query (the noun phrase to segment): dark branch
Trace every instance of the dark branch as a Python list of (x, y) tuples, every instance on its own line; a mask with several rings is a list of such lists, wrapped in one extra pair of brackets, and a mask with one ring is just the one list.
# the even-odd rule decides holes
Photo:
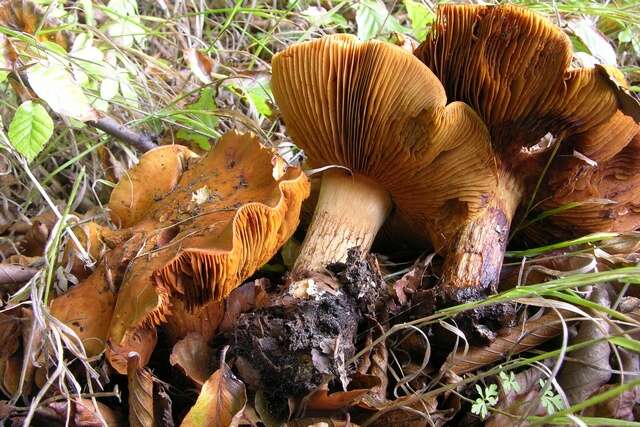
[(95, 121), (88, 121), (87, 124), (101, 130), (119, 140), (134, 147), (140, 151), (145, 152), (157, 147), (152, 138), (144, 133), (137, 133), (126, 127), (110, 117), (103, 117)]
[[(87, 125), (101, 130), (107, 134), (137, 149), (142, 152), (145, 152), (157, 147), (152, 138), (145, 134), (136, 132), (119, 123), (113, 118), (105, 116), (94, 121), (86, 121)], [(30, 89), (27, 77), (25, 73), (15, 73), (14, 79), (20, 84)]]

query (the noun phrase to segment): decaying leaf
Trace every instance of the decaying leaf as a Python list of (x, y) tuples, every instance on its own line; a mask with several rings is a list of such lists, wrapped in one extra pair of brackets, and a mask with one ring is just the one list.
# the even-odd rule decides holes
[[(597, 404), (585, 409), (583, 415), (586, 416), (608, 418), (620, 420), (636, 421), (636, 416), (634, 413), (634, 407), (636, 407), (638, 399), (638, 391), (635, 387), (634, 389), (627, 390), (616, 396), (601, 403)], [(617, 385), (613, 384), (608, 384), (601, 387), (594, 392), (594, 395), (604, 393)]]
[[(564, 362), (558, 376), (558, 381), (565, 393), (570, 404), (575, 404), (584, 401), (598, 389), (609, 381), (612, 375), (612, 369), (609, 359), (611, 352), (610, 344), (606, 340), (580, 348), (568, 354), (572, 358)], [(594, 310), (590, 314), (594, 317), (580, 322), (577, 336), (571, 340), (570, 344), (576, 344), (584, 341), (595, 340), (607, 337), (610, 333), (610, 323), (601, 316), (606, 316)], [(593, 286), (590, 300), (604, 307), (611, 307), (611, 302), (606, 285)]]
[[(109, 427), (123, 427), (127, 424), (122, 420), (121, 414), (98, 401), (96, 406), (91, 400), (80, 398), (67, 401), (56, 401), (40, 407), (36, 410), (32, 421), (32, 425), (54, 426), (63, 426), (68, 425), (76, 427), (103, 427), (105, 424)], [(21, 415), (11, 416), (12, 425), (22, 425), (25, 417)]]
[(128, 354), (127, 368), (129, 399), (129, 425), (133, 427), (151, 427), (155, 426), (154, 411), (153, 383), (153, 378), (150, 372), (141, 365), (139, 356), (135, 353)]
[(211, 365), (215, 358), (215, 354), (212, 348), (208, 346), (207, 341), (200, 335), (196, 333), (190, 333), (185, 337), (174, 345), (169, 361), (171, 365), (181, 369), (187, 377), (200, 386), (202, 386), (212, 374), (215, 368)]
[(484, 366), (503, 359), (510, 355), (519, 353), (535, 347), (560, 334), (562, 330), (562, 323), (557, 312), (552, 311), (534, 320), (528, 320), (523, 324), (505, 328), (499, 332), (495, 341), (488, 346), (473, 346), (465, 355), (464, 350), (460, 350), (452, 357), (450, 369), (458, 375), (476, 370)]
[(329, 418), (308, 418), (304, 419), (291, 420), (283, 424), (283, 427), (359, 427), (359, 425), (349, 421), (345, 421)]
[(61, 26), (61, 22), (55, 18), (48, 16), (43, 20), (45, 17), (44, 11), (34, 2), (30, 0), (6, 0), (0, 3), (0, 26), (4, 26), (16, 30), (36, 35), (39, 41), (43, 41), (47, 40), (58, 44), (64, 48), (68, 48), (71, 42), (71, 36), (69, 32), (65, 31), (54, 31), (55, 28)]
[[(367, 402), (371, 406), (377, 406), (383, 404), (386, 400), (387, 388), (389, 381), (387, 376), (388, 360), (388, 353), (385, 340), (370, 348), (369, 352), (363, 355), (357, 368), (357, 372), (361, 374), (366, 374), (378, 379), (379, 384), (371, 386)], [(373, 341), (373, 334), (370, 330), (364, 345), (370, 347)], [(354, 386), (350, 383), (350, 388)]]
[(268, 296), (265, 289), (268, 284), (268, 279), (262, 278), (252, 282), (246, 283), (232, 291), (225, 301), (224, 316), (219, 328), (223, 332), (230, 332), (235, 326), (240, 315), (246, 312), (261, 308), (267, 305)]
[(205, 53), (196, 49), (191, 48), (184, 51), (184, 57), (187, 64), (192, 72), (201, 83), (206, 84), (211, 83), (211, 76), (214, 70), (214, 61)]
[(539, 381), (544, 377), (544, 371), (537, 368), (529, 368), (515, 375), (514, 381), (517, 385), (517, 391), (513, 388), (507, 391), (502, 387), (497, 408), (512, 416), (499, 413), (495, 414), (487, 420), (485, 425), (489, 427), (499, 427), (507, 425), (511, 425), (516, 417), (526, 414), (531, 415), (546, 415), (546, 411), (540, 400), (540, 385)]
[(247, 402), (247, 398), (244, 384), (235, 377), (226, 363), (223, 361), (219, 369), (210, 376), (204, 384), (196, 402), (187, 415), (182, 423), (182, 427), (224, 427), (236, 425)]
[(322, 386), (307, 397), (305, 403), (308, 409), (322, 411), (335, 411), (353, 406), (361, 402), (363, 397), (373, 392), (381, 386), (381, 379), (375, 376), (357, 374), (351, 378), (348, 391), (338, 391), (330, 393), (326, 384)]
[(106, 278), (106, 267), (101, 263), (97, 270), (83, 282), (73, 287), (66, 293), (54, 299), (50, 305), (51, 314), (71, 327), (80, 338), (84, 346), (88, 356), (94, 356), (102, 352), (105, 347), (108, 327), (115, 304), (115, 291)]

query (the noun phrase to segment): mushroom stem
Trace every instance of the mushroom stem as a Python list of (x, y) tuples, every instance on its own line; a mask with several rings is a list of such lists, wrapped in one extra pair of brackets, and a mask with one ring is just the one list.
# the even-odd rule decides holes
[(358, 174), (348, 175), (341, 171), (332, 170), (324, 173), (317, 205), (300, 253), (293, 268), (294, 277), (306, 271), (321, 271), (330, 263), (346, 261), (348, 249), (359, 246), (362, 254), (367, 254), (376, 235), (391, 210), (391, 199), (386, 190), (370, 179)]
[(512, 219), (522, 195), (521, 187), (508, 171), (500, 171), (496, 192), (488, 207), (480, 215), (464, 225), (453, 240), (449, 248), (441, 280), (444, 296), (447, 302), (461, 303), (485, 298), (489, 294), (496, 292)]

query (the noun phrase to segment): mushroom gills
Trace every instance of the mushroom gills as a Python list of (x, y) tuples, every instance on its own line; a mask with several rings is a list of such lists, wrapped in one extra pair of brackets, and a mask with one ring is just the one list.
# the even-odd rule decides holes
[(377, 233), (389, 214), (392, 205), (390, 196), (386, 190), (374, 181), (360, 174), (350, 175), (340, 170), (331, 170), (324, 173), (317, 205), (300, 254), (297, 259), (293, 269), (294, 276), (305, 271), (322, 271), (327, 264), (346, 261), (348, 250), (356, 246), (364, 253), (368, 252)]

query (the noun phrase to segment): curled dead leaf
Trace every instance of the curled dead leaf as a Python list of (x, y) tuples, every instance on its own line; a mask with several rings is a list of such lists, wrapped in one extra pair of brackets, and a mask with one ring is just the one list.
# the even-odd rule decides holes
[(247, 398), (244, 384), (235, 377), (226, 363), (223, 361), (219, 369), (212, 374), (203, 385), (198, 399), (185, 418), (181, 426), (186, 427), (226, 427), (236, 425), (247, 402)]
[(505, 328), (499, 331), (498, 336), (494, 342), (486, 346), (474, 346), (465, 354), (463, 350), (458, 351), (452, 358), (450, 370), (459, 375), (477, 370), (482, 367), (503, 359), (510, 355), (517, 354), (535, 347), (562, 333), (562, 323), (557, 312), (553, 311), (545, 314), (536, 320), (528, 320), (523, 324)]
[(174, 345), (169, 361), (172, 366), (180, 368), (188, 378), (201, 387), (212, 374), (214, 370), (211, 363), (215, 358), (215, 354), (212, 348), (208, 346), (207, 342), (202, 335), (195, 333), (190, 333), (185, 337)]
[(133, 427), (151, 427), (155, 426), (154, 411), (153, 384), (153, 378), (150, 372), (144, 368), (137, 353), (132, 352), (128, 355), (127, 364), (128, 387), (129, 393), (129, 425)]
[(84, 281), (72, 288), (66, 293), (54, 299), (51, 304), (50, 309), (52, 315), (72, 328), (84, 345), (88, 356), (94, 356), (102, 352), (105, 347), (108, 327), (115, 304), (115, 293), (113, 288), (109, 285), (109, 281), (105, 279), (106, 267), (101, 263), (97, 270)]
[(381, 379), (372, 375), (355, 374), (347, 390), (330, 393), (326, 384), (315, 391), (307, 398), (306, 403), (308, 409), (322, 411), (334, 411), (354, 406), (360, 402), (362, 398), (373, 391), (381, 385)]

